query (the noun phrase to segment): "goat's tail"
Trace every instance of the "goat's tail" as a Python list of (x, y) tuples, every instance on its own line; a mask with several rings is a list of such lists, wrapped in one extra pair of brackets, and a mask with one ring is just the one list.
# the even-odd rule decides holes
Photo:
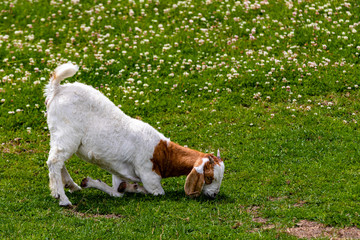
[(70, 62), (58, 66), (54, 71), (51, 78), (50, 79), (50, 84), (54, 86), (59, 85), (62, 80), (66, 78), (71, 77), (78, 71), (79, 67), (76, 65), (74, 65)]
[(68, 62), (68, 63), (60, 65), (55, 69), (50, 78), (49, 82), (45, 88), (46, 104), (47, 105), (49, 104), (49, 100), (53, 98), (56, 93), (61, 81), (65, 79), (73, 76), (78, 71), (79, 67), (75, 65), (70, 62)]

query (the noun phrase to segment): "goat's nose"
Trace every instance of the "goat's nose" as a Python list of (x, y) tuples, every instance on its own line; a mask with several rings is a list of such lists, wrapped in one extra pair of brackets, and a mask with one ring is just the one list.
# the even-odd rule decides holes
[(217, 194), (216, 193), (212, 193), (214, 194), (208, 195), (211, 199), (215, 199), (215, 198)]

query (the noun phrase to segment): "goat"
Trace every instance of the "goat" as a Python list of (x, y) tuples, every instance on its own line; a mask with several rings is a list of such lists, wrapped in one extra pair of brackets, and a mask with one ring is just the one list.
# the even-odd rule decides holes
[[(92, 87), (78, 82), (60, 85), (61, 80), (71, 77), (78, 71), (78, 67), (70, 62), (57, 67), (50, 78), (45, 88), (47, 115), (47, 122), (50, 133), (50, 149), (47, 163), (49, 171), (49, 185), (52, 196), (59, 199), (59, 206), (71, 206), (71, 203), (65, 193), (64, 187), (69, 188), (70, 192), (77, 191), (83, 188), (96, 188), (116, 197), (121, 197), (126, 192), (132, 192), (157, 195), (165, 194), (161, 184), (161, 178), (173, 177), (187, 175), (186, 182), (184, 188), (186, 195), (193, 197), (197, 197), (202, 193), (209, 197), (213, 198), (218, 194), (224, 173), (224, 164), (220, 156), (219, 149), (217, 156), (196, 151), (179, 145), (171, 141), (148, 124), (137, 119), (131, 118), (124, 113), (112, 102), (100, 92)], [(85, 161), (96, 165), (112, 174), (112, 187), (99, 180), (94, 180), (89, 177), (85, 178), (79, 187), (73, 180), (66, 169), (65, 163), (74, 153)]]

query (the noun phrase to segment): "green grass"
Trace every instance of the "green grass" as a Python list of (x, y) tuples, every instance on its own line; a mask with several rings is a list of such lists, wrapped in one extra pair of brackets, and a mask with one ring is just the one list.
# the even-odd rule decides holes
[[(360, 228), (359, 108), (359, 62), (360, 45), (358, 41), (359, 4), (355, 1), (296, 1), (292, 3), (280, 1), (258, 2), (260, 9), (253, 2), (248, 5), (239, 2), (213, 1), (208, 5), (203, 1), (178, 2), (174, 1), (81, 1), (78, 5), (68, 1), (19, 1), (7, 0), (0, 3), (0, 198), (0, 239), (245, 239), (268, 238), (294, 239), (285, 230), (304, 219), (339, 228), (354, 226)], [(51, 198), (48, 183), (47, 155), (49, 150), (49, 134), (46, 123), (43, 89), (52, 71), (58, 64), (71, 61), (81, 66), (79, 73), (68, 81), (77, 81), (97, 87), (127, 114), (149, 123), (175, 142), (205, 152), (214, 152), (219, 148), (225, 161), (226, 170), (220, 193), (215, 200), (186, 198), (184, 191), (185, 176), (162, 180), (166, 195), (160, 197), (128, 194), (121, 198), (112, 198), (99, 191), (87, 190), (67, 195), (74, 205), (73, 209), (60, 208), (56, 199)], [(78, 184), (86, 175), (111, 183), (111, 175), (82, 161), (75, 156), (66, 163), (69, 172)], [(255, 222), (254, 217), (265, 218), (267, 223)], [(263, 227), (271, 224), (276, 227), (268, 229)]]

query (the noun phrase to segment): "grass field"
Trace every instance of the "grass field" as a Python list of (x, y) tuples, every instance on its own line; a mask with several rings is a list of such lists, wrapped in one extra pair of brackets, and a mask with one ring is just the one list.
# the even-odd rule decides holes
[[(295, 239), (299, 237), (330, 237), (360, 238), (360, 173), (359, 98), (360, 8), (357, 0), (237, 1), (172, 1), (142, 0), (138, 1), (66, 0), (2, 0), (0, 4), (0, 120), (0, 239), (247, 239), (268, 238)], [(46, 123), (43, 89), (55, 66), (70, 60), (80, 66), (79, 72), (69, 82), (78, 81), (98, 88), (127, 114), (149, 123), (175, 142), (205, 152), (215, 152), (219, 148), (225, 161), (226, 170), (220, 193), (215, 200), (186, 198), (183, 188), (186, 177), (163, 179), (163, 185), (166, 195), (160, 197), (129, 194), (122, 198), (113, 198), (97, 190), (86, 190), (66, 195), (75, 206), (71, 209), (61, 208), (50, 195), (46, 162), (49, 149), (49, 134)], [(74, 157), (67, 162), (67, 169), (78, 184), (87, 175), (111, 184), (111, 175)]]

